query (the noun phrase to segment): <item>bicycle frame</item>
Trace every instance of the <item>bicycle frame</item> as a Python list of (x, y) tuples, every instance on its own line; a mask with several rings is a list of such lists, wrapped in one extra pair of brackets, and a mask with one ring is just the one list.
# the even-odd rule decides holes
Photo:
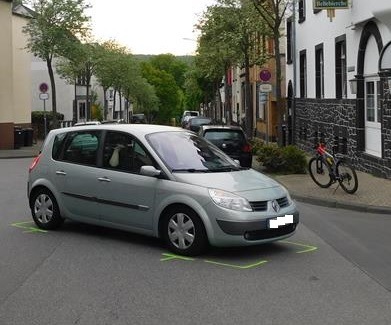
[(316, 149), (317, 155), (322, 157), (326, 163), (333, 181), (335, 182), (338, 178), (336, 167), (338, 161), (339, 161), (335, 154), (333, 149), (333, 153), (331, 153), (326, 150), (326, 146), (322, 143), (320, 143)]

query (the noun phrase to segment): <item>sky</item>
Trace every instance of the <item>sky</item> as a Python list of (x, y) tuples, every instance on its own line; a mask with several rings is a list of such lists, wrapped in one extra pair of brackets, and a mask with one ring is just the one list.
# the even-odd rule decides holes
[(191, 55), (195, 53), (197, 35), (194, 26), (208, 6), (214, 4), (215, 0), (101, 0), (88, 0), (92, 7), (87, 14), (91, 16), (92, 30), (95, 39), (99, 41), (114, 40), (121, 45), (126, 47), (134, 54), (161, 54), (170, 53), (176, 55)]

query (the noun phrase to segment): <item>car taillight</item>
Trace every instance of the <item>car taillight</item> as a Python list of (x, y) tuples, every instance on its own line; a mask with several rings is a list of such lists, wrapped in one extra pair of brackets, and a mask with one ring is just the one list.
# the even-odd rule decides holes
[(41, 156), (41, 154), (40, 154), (34, 158), (29, 168), (29, 173), (35, 168), (39, 161)]
[(251, 152), (252, 149), (250, 144), (245, 144), (242, 149), (243, 152)]

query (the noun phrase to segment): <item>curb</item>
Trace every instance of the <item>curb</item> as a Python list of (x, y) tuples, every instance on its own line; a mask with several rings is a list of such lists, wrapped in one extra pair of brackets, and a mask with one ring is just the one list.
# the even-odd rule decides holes
[(373, 213), (378, 214), (391, 214), (391, 207), (379, 206), (366, 205), (355, 203), (348, 203), (335, 200), (316, 198), (318, 197), (305, 196), (297, 194), (290, 192), (291, 197), (296, 200), (305, 203), (321, 206), (333, 208), (343, 209), (361, 212)]

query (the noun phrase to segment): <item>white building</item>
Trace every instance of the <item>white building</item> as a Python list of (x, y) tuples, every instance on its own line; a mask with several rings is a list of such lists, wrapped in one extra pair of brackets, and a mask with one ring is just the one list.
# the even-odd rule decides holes
[(345, 1), (327, 1), (297, 0), (296, 5), (296, 12), (287, 22), (287, 65), (286, 72), (288, 103), (293, 112), (296, 143), (309, 151), (313, 148), (314, 142), (324, 139), (330, 146), (334, 140), (338, 140), (341, 148), (345, 145), (348, 155), (359, 169), (386, 177), (391, 177), (391, 107), (388, 89), (388, 80), (391, 76), (391, 37), (391, 2), (387, 0), (368, 1), (364, 0), (354, 0), (346, 1), (347, 9), (335, 9), (335, 16), (326, 10), (314, 10), (314, 3), (324, 4), (334, 2), (340, 5)]

